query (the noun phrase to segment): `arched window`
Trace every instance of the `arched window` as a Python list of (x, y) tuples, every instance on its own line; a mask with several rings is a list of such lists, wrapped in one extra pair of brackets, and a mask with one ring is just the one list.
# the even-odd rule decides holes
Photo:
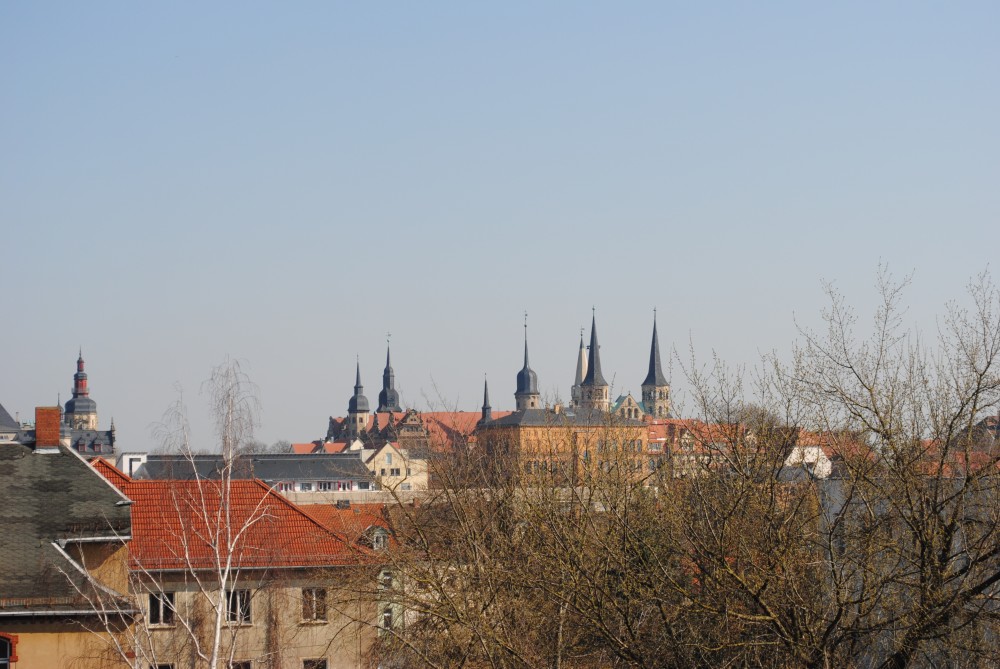
[(17, 635), (9, 635), (0, 633), (0, 669), (8, 669), (12, 664), (18, 660), (16, 652), (16, 647), (18, 638)]

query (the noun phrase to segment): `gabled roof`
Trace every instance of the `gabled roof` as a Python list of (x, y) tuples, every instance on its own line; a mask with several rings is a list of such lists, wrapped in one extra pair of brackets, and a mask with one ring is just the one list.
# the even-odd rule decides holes
[(88, 463), (102, 476), (110, 483), (118, 489), (123, 490), (125, 485), (133, 480), (126, 474), (110, 463), (102, 458), (95, 458)]
[[(131, 480), (122, 489), (132, 501), (133, 538), (129, 545), (132, 568), (157, 571), (217, 569), (220, 561), (231, 557), (235, 569), (259, 569), (332, 566), (354, 564), (372, 558), (371, 552), (338, 534), (258, 480), (231, 480), (227, 487), (222, 480)], [(239, 532), (239, 540), (232, 539)]]
[(24, 444), (0, 444), (0, 471), (4, 477), (0, 490), (0, 530), (4, 534), (0, 546), (0, 615), (15, 615), (41, 611), (74, 611), (91, 608), (76, 589), (90, 586), (58, 543), (79, 540), (105, 540), (110, 544), (130, 533), (130, 513), (125, 497), (92, 469), (73, 451), (61, 446), (51, 452), (35, 452)]

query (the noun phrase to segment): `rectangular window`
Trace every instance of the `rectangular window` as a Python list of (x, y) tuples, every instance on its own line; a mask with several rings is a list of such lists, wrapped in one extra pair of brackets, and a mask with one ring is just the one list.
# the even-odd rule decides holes
[(300, 485), (300, 491), (312, 491), (312, 483), (310, 482), (301, 482)]
[(174, 593), (170, 592), (150, 592), (149, 597), (148, 623), (151, 625), (172, 625), (174, 621)]
[(402, 483), (400, 488), (404, 491), (409, 491), (412, 489), (412, 485), (409, 483)]
[(232, 669), (252, 669), (252, 661), (248, 660), (241, 660), (239, 661), (234, 661), (228, 666)]
[(319, 491), (330, 491), (334, 489), (334, 485), (332, 482), (324, 481), (317, 483), (317, 487)]
[(385, 468), (381, 468), (380, 470), (380, 474), (381, 476), (385, 476), (386, 474), (386, 470)]
[(368, 481), (362, 481), (358, 483), (358, 489), (361, 490), (368, 490), (370, 489), (370, 485)]
[(393, 468), (391, 469), (390, 470), (390, 476), (392, 476), (396, 477), (400, 476), (400, 468)]
[(392, 463), (392, 454), (387, 452), (386, 457), (386, 464), (391, 465)]
[(327, 663), (326, 659), (304, 659), (303, 662), (303, 669), (327, 669)]
[(251, 616), (251, 594), (249, 590), (227, 590), (227, 622), (235, 624), (250, 624), (252, 619)]
[(307, 588), (302, 590), (302, 619), (305, 621), (326, 621), (327, 611), (326, 590), (322, 588)]
[(409, 468), (406, 468), (406, 476), (411, 476), (411, 468), (407, 467)]

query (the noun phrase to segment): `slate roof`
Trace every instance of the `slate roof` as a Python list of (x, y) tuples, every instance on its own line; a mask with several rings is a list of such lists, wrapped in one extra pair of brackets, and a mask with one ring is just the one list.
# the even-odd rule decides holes
[(0, 444), (0, 530), (4, 539), (0, 542), (0, 616), (80, 612), (90, 608), (73, 585), (87, 589), (89, 585), (71, 561), (53, 543), (62, 540), (123, 536), (130, 534), (130, 511), (124, 496), (91, 468), (79, 455), (64, 447), (42, 453), (20, 444)]
[(565, 409), (557, 413), (549, 409), (528, 409), (512, 413), (484, 424), (483, 428), (518, 426), (525, 427), (558, 426), (596, 427), (603, 426), (626, 427), (645, 427), (646, 423), (640, 420), (621, 418), (596, 409), (575, 408)]
[[(257, 478), (271, 484), (282, 481), (301, 480), (371, 480), (371, 474), (356, 452), (338, 454), (309, 453), (265, 454), (239, 457), (234, 464), (232, 477), (238, 479)], [(176, 480), (191, 480), (197, 478), (216, 480), (220, 478), (224, 462), (221, 455), (197, 455), (190, 458), (179, 455), (150, 455), (145, 463), (135, 473), (135, 478), (157, 480), (171, 479)]]
[(0, 429), (11, 429), (18, 430), (20, 427), (17, 422), (0, 403)]

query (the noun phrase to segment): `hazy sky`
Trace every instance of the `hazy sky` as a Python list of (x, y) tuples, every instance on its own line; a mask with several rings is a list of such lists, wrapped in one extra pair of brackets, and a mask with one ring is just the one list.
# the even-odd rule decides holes
[[(375, 405), (385, 355), (385, 333), (390, 330), (397, 384), (408, 407), (477, 409), (486, 372), (495, 409), (510, 408), (522, 351), (522, 311), (528, 311), (531, 360), (543, 392), (568, 398), (580, 332), (596, 306), (605, 375), (618, 392), (638, 392), (646, 365), (653, 308), (658, 307), (661, 345), (751, 364), (762, 350), (788, 351), (799, 322), (815, 323), (822, 306), (821, 280), (833, 280), (865, 314), (871, 306), (875, 271), (880, 261), (900, 275), (914, 270), (910, 317), (925, 326), (996, 253), (1000, 239), (1000, 4), (984, 3), (435, 3), (232, 3), (8, 2), (0, 5), (0, 314), (0, 403), (23, 418), (69, 394), (78, 346), (82, 346), (103, 428), (114, 416), (122, 451), (154, 447), (149, 427), (184, 389), (198, 447), (212, 447), (200, 384), (227, 355), (244, 361), (262, 396), (261, 440), (309, 440), (325, 435), (327, 416), (345, 413), (359, 356), (367, 396)], [(671, 377), (679, 394), (685, 386), (676, 367)]]

